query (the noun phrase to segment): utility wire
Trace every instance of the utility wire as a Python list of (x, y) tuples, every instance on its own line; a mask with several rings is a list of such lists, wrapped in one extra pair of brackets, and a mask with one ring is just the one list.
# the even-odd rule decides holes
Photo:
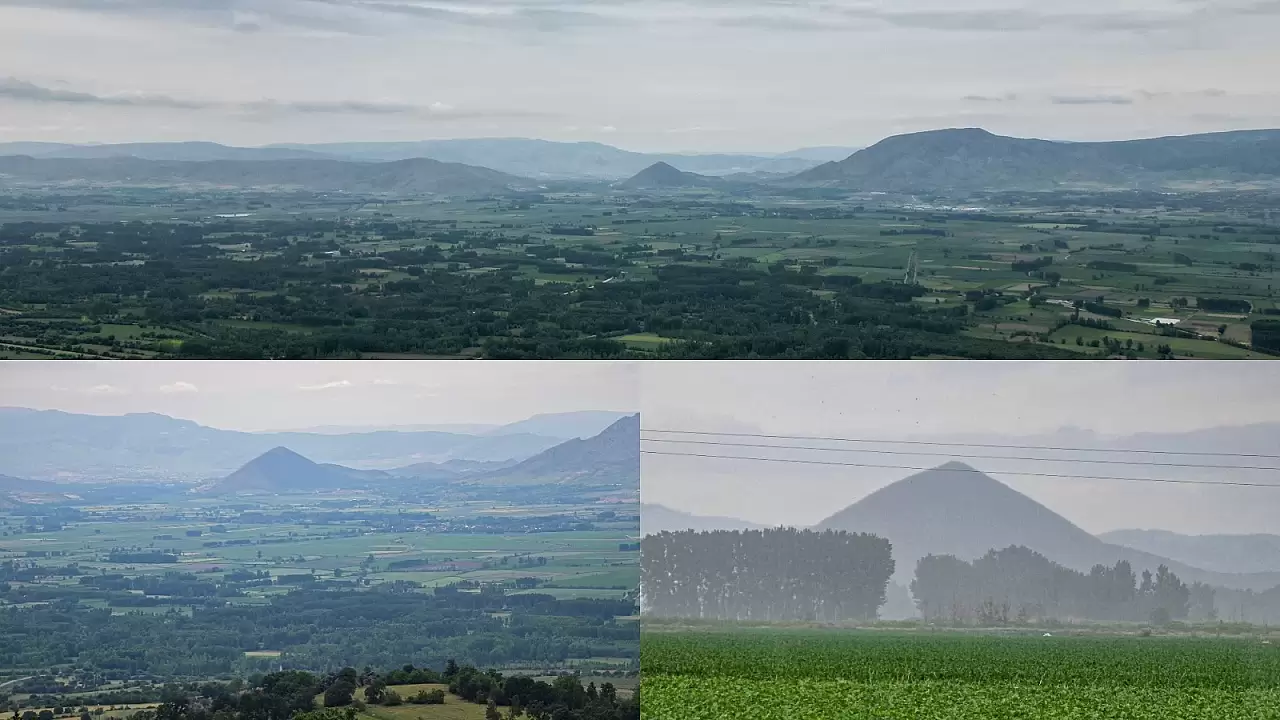
[[(1280, 484), (1233, 481), (1210, 481), (1118, 476), (1097, 476), (1053, 473), (1004, 471), (994, 471), (986, 472), (971, 468), (947, 468), (942, 472), (969, 472), (990, 475), (1009, 475), (1031, 477), (1138, 482), (1196, 485), (1257, 487), (1280, 489)], [(661, 456), (753, 461), (795, 464), (926, 471), (939, 469), (934, 467), (857, 463), (833, 461), (793, 459), (688, 453), (676, 453), (641, 449), (642, 454)]]
[(831, 442), (893, 444), (924, 446), (1028, 450), (1042, 450), (1068, 452), (1120, 453), (1166, 455), (1192, 455), (1210, 457), (1231, 457), (1273, 459), (1280, 460), (1280, 455), (1253, 453), (1206, 452), (1130, 449), (1083, 448), (1019, 445), (1014, 445), (901, 440), (893, 440), (795, 435), (777, 435), (750, 433), (711, 432), (643, 428), (641, 433), (658, 433), (680, 435), (733, 437), (786, 440), (807, 440)]
[(1058, 458), (973, 454), (961, 454), (946, 452), (936, 453), (920, 451), (868, 449), (858, 447), (844, 448), (774, 444), (739, 443), (714, 441), (642, 438), (642, 442), (690, 445), (740, 447), (758, 449), (779, 449), (830, 452), (920, 456), (975, 459), (1019, 460), (1023, 461), (1116, 464), (1143, 466), (1210, 469), (1265, 470), (1280, 472), (1280, 467), (1270, 466), (1218, 465), (1210, 464), (1176, 463), (1101, 459), (1073, 458)]

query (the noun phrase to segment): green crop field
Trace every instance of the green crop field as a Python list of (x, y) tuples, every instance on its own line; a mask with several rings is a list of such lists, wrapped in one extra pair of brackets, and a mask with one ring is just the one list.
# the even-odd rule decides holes
[(722, 718), (773, 720), (978, 720), (1090, 720), (1106, 718), (1133, 720), (1257, 720), (1280, 717), (1280, 648), (1258, 640), (1145, 637), (1045, 637), (1037, 633), (1014, 636), (822, 630), (743, 630), (736, 632), (646, 632), (642, 634), (643, 680), (642, 713), (646, 720), (718, 720)]

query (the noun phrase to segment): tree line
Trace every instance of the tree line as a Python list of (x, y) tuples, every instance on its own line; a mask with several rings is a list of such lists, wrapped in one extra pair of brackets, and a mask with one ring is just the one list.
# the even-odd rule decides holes
[(910, 588), (922, 616), (927, 620), (995, 625), (1073, 618), (1101, 621), (1128, 621), (1164, 624), (1174, 620), (1207, 620), (1216, 618), (1213, 587), (1198, 583), (1188, 585), (1162, 564), (1154, 574), (1144, 569), (1139, 577), (1127, 560), (1110, 567), (1098, 564), (1085, 573), (1061, 565), (1025, 547), (1013, 546), (991, 552), (970, 562), (948, 555), (930, 555), (920, 559)]
[(776, 529), (759, 531), (669, 532), (643, 537), (641, 552), (641, 589), (643, 610), (651, 616), (732, 620), (841, 622), (874, 620), (885, 601), (886, 586), (895, 569), (888, 540), (871, 535), (832, 531)]
[[(650, 617), (775, 622), (801, 621), (834, 623), (873, 621), (886, 601), (887, 585), (895, 569), (889, 541), (873, 535), (831, 531), (777, 529), (757, 531), (669, 532), (643, 537), (641, 571), (642, 611)], [(1262, 593), (1226, 591), (1198, 582), (1187, 584), (1165, 565), (1138, 573), (1127, 561), (1094, 566), (1086, 573), (1061, 565), (1026, 547), (1011, 546), (968, 561), (949, 555), (930, 555), (919, 559), (910, 588), (918, 612), (926, 621), (994, 626), (1051, 623), (1067, 619), (1107, 622), (1137, 622), (1161, 625), (1176, 621), (1204, 622), (1220, 619), (1215, 597), (1226, 592), (1244, 621), (1280, 618), (1280, 588)]]
[[(562, 676), (549, 683), (522, 676), (506, 676), (496, 671), (482, 671), (450, 660), (442, 672), (408, 666), (385, 673), (347, 668), (321, 675), (299, 670), (280, 671), (261, 676), (250, 683), (203, 683), (189, 692), (172, 695), (155, 709), (141, 710), (132, 715), (132, 720), (353, 720), (371, 704), (393, 706), (405, 703), (394, 686), (429, 684), (445, 685), (458, 701), (486, 705), (485, 720), (514, 720), (525, 716), (531, 720), (639, 720), (638, 690), (633, 697), (622, 697), (612, 683), (604, 682), (598, 688), (593, 681), (585, 687), (577, 676)], [(411, 695), (410, 702), (424, 705), (445, 703), (445, 688), (438, 687)], [(317, 708), (318, 698), (325, 709)]]

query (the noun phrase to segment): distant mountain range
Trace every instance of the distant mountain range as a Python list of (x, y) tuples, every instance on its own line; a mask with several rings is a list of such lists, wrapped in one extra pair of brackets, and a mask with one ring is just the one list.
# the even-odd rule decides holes
[(519, 462), (570, 439), (599, 432), (624, 415), (602, 412), (541, 415), (476, 435), (451, 432), (390, 430), (342, 433), (288, 432), (249, 433), (217, 429), (157, 414), (103, 416), (0, 407), (0, 473), (22, 478), (64, 481), (172, 480), (197, 481), (220, 477), (273, 448), (282, 446), (318, 462), (387, 470), (417, 463), (446, 463), (450, 461)]
[(435, 485), (454, 483), (496, 486), (529, 485), (570, 485), (582, 487), (620, 486), (625, 489), (639, 489), (639, 415), (623, 417), (595, 436), (585, 439), (573, 438), (517, 463), (483, 463), (460, 461), (439, 464), (423, 463), (392, 470), (360, 470), (336, 464), (317, 463), (286, 447), (281, 446), (270, 449), (221, 479), (197, 488), (202, 493), (219, 495), (240, 494), (278, 494), (399, 487), (406, 488), (424, 483)]
[(1223, 572), (1242, 573), (1280, 572), (1280, 535), (1261, 534), (1241, 535), (1214, 534), (1208, 535), (1185, 535), (1163, 530), (1131, 530), (1112, 531), (1098, 536), (1106, 542), (1129, 547), (1156, 555), (1167, 557), (1184, 564), (1217, 570)]
[(315, 160), (335, 160), (383, 163), (421, 158), (485, 168), (530, 179), (573, 179), (622, 180), (657, 162), (666, 162), (682, 170), (711, 175), (754, 173), (794, 174), (826, 161), (844, 159), (857, 149), (848, 147), (826, 147), (804, 148), (780, 154), (756, 153), (687, 154), (634, 152), (595, 142), (559, 142), (519, 138), (489, 138), (396, 142), (362, 142), (319, 144), (290, 144), (251, 148), (232, 147), (206, 142), (144, 143), (81, 145), (50, 143), (0, 143), (0, 155), (24, 155), (36, 158), (94, 159), (125, 158), (172, 162)]
[(210, 143), (142, 143), (86, 146), (45, 143), (0, 143), (0, 176), (14, 182), (166, 185), (187, 184), (239, 187), (288, 187), (340, 192), (478, 194), (533, 187), (550, 180), (622, 181), (625, 188), (711, 187), (716, 179), (781, 188), (831, 188), (855, 191), (954, 192), (1072, 188), (1157, 190), (1222, 186), (1280, 186), (1280, 130), (1239, 131), (1111, 142), (1067, 142), (1000, 136), (979, 128), (959, 128), (895, 135), (858, 151), (848, 147), (814, 147), (777, 154), (692, 154), (632, 152), (596, 142), (569, 143), (519, 138), (498, 138), (366, 143), (294, 144), (242, 149)]
[(326, 159), (239, 159), (202, 161), (141, 159), (132, 157), (76, 158), (18, 156), (0, 156), (0, 176), (16, 183), (42, 184), (59, 183), (84, 183), (96, 185), (153, 186), (208, 186), (265, 189), (269, 188), (358, 193), (469, 195), (533, 187), (532, 181), (486, 168), (421, 158), (384, 162), (360, 162)]
[(940, 130), (892, 136), (841, 160), (825, 163), (782, 181), (786, 185), (831, 187), (855, 190), (905, 191), (1041, 190), (1062, 187), (1129, 188), (1171, 188), (1199, 183), (1280, 182), (1280, 130), (1241, 131), (1113, 142), (1060, 142), (999, 136), (978, 128)]
[[(887, 485), (814, 525), (812, 529), (871, 533), (890, 540), (896, 565), (895, 582), (906, 583), (913, 577), (917, 561), (928, 554), (952, 555), (968, 561), (980, 557), (990, 550), (1024, 545), (1067, 567), (1086, 572), (1095, 564), (1111, 565), (1127, 559), (1138, 572), (1165, 564), (1186, 582), (1203, 582), (1224, 588), (1264, 590), (1280, 585), (1280, 563), (1275, 562), (1276, 555), (1254, 555), (1268, 560), (1249, 564), (1212, 554), (1212, 550), (1256, 548), (1259, 540), (1238, 536), (1190, 543), (1171, 533), (1137, 534), (1132, 531), (1095, 537), (1043, 505), (963, 463), (951, 462)], [(642, 529), (645, 534), (688, 529), (701, 530), (758, 529), (752, 524), (729, 518), (698, 517), (659, 506), (642, 504)], [(1138, 547), (1120, 541), (1136, 539)]]
[(641, 503), (641, 532), (646, 535), (668, 532), (680, 532), (690, 530), (701, 532), (747, 530), (764, 529), (761, 526), (734, 518), (696, 515), (672, 509), (659, 504)]

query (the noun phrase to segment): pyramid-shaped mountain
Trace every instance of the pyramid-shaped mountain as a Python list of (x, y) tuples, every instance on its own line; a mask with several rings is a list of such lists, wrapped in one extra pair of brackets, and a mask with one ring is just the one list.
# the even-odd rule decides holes
[(486, 475), (482, 479), (487, 482), (538, 483), (568, 483), (598, 485), (620, 485), (630, 488), (638, 488), (640, 480), (640, 416), (636, 414), (622, 418), (597, 435), (586, 439), (572, 439), (529, 458), (509, 468)]
[(714, 184), (714, 178), (682, 171), (665, 162), (657, 162), (623, 182), (620, 186), (627, 189), (654, 189), (700, 187), (708, 187)]
[(1280, 581), (1280, 573), (1229, 574), (1206, 571), (1148, 553), (1104, 542), (1043, 505), (963, 463), (950, 462), (886, 486), (818, 523), (814, 528), (871, 533), (890, 540), (896, 565), (895, 580), (907, 582), (914, 576), (917, 560), (927, 555), (951, 555), (970, 561), (992, 550), (1016, 546), (1027, 547), (1067, 567), (1087, 572), (1094, 564), (1113, 565), (1120, 560), (1128, 560), (1136, 570), (1154, 569), (1165, 563), (1186, 582), (1199, 581), (1222, 586), (1268, 588)]
[(316, 491), (360, 487), (367, 483), (367, 473), (335, 465), (318, 464), (285, 447), (277, 447), (255, 458), (231, 474), (213, 484), (206, 490), (216, 493), (279, 493)]

